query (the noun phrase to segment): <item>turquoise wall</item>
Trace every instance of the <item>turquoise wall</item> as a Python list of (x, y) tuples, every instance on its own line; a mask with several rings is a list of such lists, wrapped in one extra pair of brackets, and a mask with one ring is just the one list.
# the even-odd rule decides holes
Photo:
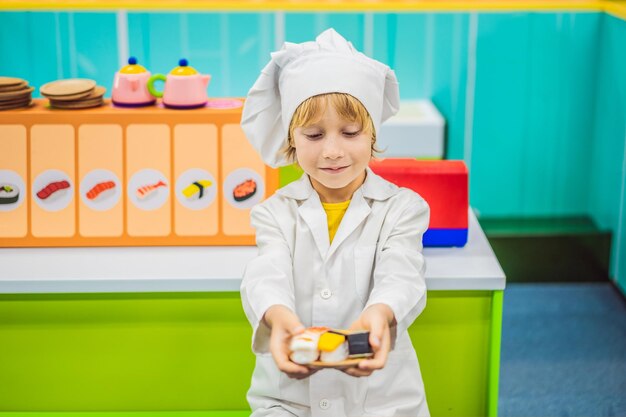
[(587, 169), (590, 182), (589, 195), (589, 210), (598, 225), (613, 232), (611, 263), (611, 274), (626, 295), (626, 197), (625, 193), (626, 169), (626, 21), (606, 15), (603, 20), (599, 53), (597, 92), (594, 118), (595, 122), (592, 138), (591, 159)]
[(281, 38), (299, 42), (311, 39), (326, 27), (334, 27), (354, 43), (356, 47), (391, 65), (397, 71), (403, 99), (431, 98), (448, 122), (447, 158), (466, 160), (471, 169), (471, 204), (484, 216), (522, 216), (579, 215), (588, 212), (588, 195), (579, 191), (588, 188), (589, 176), (579, 167), (589, 165), (596, 72), (597, 48), (602, 13), (413, 13), (397, 14), (331, 13), (139, 13), (9, 12), (0, 14), (0, 73), (24, 77), (36, 86), (55, 79), (67, 77), (87, 77), (95, 79), (110, 90), (114, 72), (118, 69), (125, 50), (154, 72), (168, 72), (183, 55), (199, 70), (214, 75), (209, 91), (212, 96), (244, 96)]
[(493, 217), (514, 216), (523, 217), (577, 215), (587, 213), (589, 176), (584, 167), (589, 166), (593, 120), (593, 107), (596, 75), (597, 49), (601, 19), (599, 14), (534, 14), (481, 14), (478, 18), (476, 54), (476, 69), (471, 150), (471, 200), (481, 215)]
[(327, 27), (334, 27), (358, 48), (393, 67), (400, 81), (402, 99), (430, 98), (447, 120), (447, 158), (464, 159), (470, 168), (470, 198), (472, 206), (484, 217), (510, 217), (590, 215), (600, 227), (615, 233), (611, 271), (626, 287), (626, 234), (624, 226), (624, 171), (626, 55), (619, 47), (626, 44), (625, 21), (602, 13), (585, 12), (421, 13), (170, 13), (0, 12), (0, 74), (25, 78), (37, 87), (56, 78), (91, 77), (110, 90), (114, 74), (129, 53), (154, 73), (167, 73), (181, 57), (186, 57), (196, 69), (214, 76), (208, 92), (213, 96), (244, 96), (282, 38), (294, 42), (308, 41)]

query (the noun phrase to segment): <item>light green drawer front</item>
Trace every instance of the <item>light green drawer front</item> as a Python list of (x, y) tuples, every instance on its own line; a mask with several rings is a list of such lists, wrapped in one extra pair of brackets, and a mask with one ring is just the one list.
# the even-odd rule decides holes
[[(238, 293), (168, 293), (164, 294), (92, 294), (0, 295), (0, 411), (80, 411), (247, 410), (246, 395), (255, 358), (250, 349), (251, 329), (243, 313)], [(409, 330), (419, 357), (431, 412), (438, 416), (486, 415), (488, 407), (489, 360), (492, 316), (492, 291), (442, 291), (428, 293), (428, 307)]]

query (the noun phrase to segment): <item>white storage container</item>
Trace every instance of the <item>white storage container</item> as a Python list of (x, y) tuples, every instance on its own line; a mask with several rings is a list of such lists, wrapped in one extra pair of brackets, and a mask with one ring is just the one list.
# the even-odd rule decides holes
[(377, 138), (377, 147), (385, 151), (380, 157), (414, 158), (443, 159), (445, 154), (445, 142), (444, 138), (445, 120), (430, 100), (417, 100), (413, 101), (401, 101), (399, 113), (381, 125), (381, 130)]

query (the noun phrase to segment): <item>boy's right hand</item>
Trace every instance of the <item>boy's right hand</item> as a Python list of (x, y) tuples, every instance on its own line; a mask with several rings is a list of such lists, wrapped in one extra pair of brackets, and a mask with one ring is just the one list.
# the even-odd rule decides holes
[(305, 328), (297, 317), (291, 310), (284, 306), (280, 305), (272, 305), (266, 312), (263, 319), (271, 329), (270, 344), (270, 351), (279, 369), (291, 378), (302, 379), (308, 377), (317, 371), (291, 361), (289, 357), (289, 344), (293, 336), (303, 333)]

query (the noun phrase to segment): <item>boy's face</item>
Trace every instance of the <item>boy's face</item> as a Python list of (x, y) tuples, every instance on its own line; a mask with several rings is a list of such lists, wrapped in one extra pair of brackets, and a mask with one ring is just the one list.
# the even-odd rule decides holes
[(299, 127), (294, 130), (294, 143), (298, 163), (309, 176), (314, 187), (318, 192), (324, 202), (338, 202), (350, 199), (354, 191), (362, 184), (365, 177), (365, 170), (371, 158), (371, 134), (363, 132), (362, 127), (358, 123), (343, 119), (338, 114), (332, 105), (328, 104), (320, 120), (313, 124), (305, 127)]

